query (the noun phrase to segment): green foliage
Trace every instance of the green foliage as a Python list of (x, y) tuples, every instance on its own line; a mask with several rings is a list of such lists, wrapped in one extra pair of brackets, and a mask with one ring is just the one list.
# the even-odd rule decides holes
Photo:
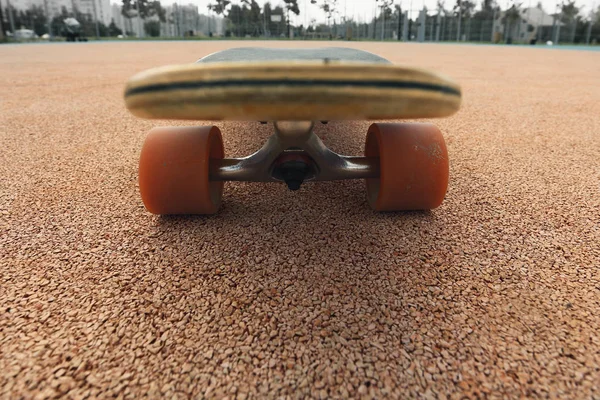
[(391, 0), (378, 0), (377, 6), (378, 8), (378, 13), (376, 19), (378, 21), (382, 21), (384, 18), (386, 22), (387, 21), (391, 20), (393, 15), (393, 11), (391, 7), (393, 5), (393, 1)]
[(499, 8), (495, 3), (494, 0), (482, 0), (481, 9), (474, 14), (474, 18), (482, 20), (488, 20), (493, 18), (495, 13), (497, 17), (500, 15)]
[(107, 26), (100, 22), (98, 22), (98, 28), (99, 36), (102, 37), (106, 37), (111, 36), (109, 33), (109, 29)]
[(300, 11), (298, 5), (298, 0), (284, 0), (286, 10), (288, 11), (288, 16), (290, 11), (294, 13), (295, 15), (299, 15), (300, 13)]
[(453, 9), (455, 17), (459, 15), (459, 10), (462, 17), (463, 18), (468, 18), (472, 17), (476, 4), (475, 3), (468, 0), (457, 0), (457, 2), (455, 5)]
[(521, 3), (514, 3), (505, 13), (502, 21), (505, 26), (505, 30), (507, 33), (507, 40), (512, 40), (512, 33), (514, 24), (521, 20), (521, 14), (520, 9)]
[(234, 35), (239, 37), (243, 37), (247, 35), (254, 36), (259, 36), (263, 31), (263, 18), (260, 7), (255, 0), (242, 0), (242, 6), (235, 4), (232, 5), (227, 14), (228, 24), (228, 32), (226, 32), (226, 36)]
[(108, 27), (108, 36), (114, 37), (123, 34), (122, 30), (116, 26), (114, 19), (113, 19)]
[[(279, 6), (272, 8), (270, 3), (266, 2), (263, 7), (263, 11), (266, 22), (267, 33), (272, 36), (278, 36), (285, 31), (287, 23), (284, 12), (283, 8)], [(280, 22), (275, 22), (271, 21), (271, 15), (279, 15), (283, 17)]]
[[(326, 13), (328, 24), (329, 25), (331, 19), (337, 12), (337, 4), (338, 0), (323, 0), (322, 4), (319, 7)], [(312, 3), (315, 4), (317, 3)]]
[(287, 13), (287, 29), (288, 35), (290, 32), (290, 20), (289, 15), (290, 11), (297, 15), (299, 15), (300, 11), (298, 7), (297, 0), (284, 0), (285, 6)]
[(95, 36), (95, 25), (90, 16), (88, 15), (77, 12), (76, 14), (75, 12), (75, 17), (81, 25), (81, 30), (82, 36), (86, 37)]
[(218, 15), (225, 15), (225, 13), (227, 6), (232, 3), (231, 2), (230, 0), (216, 0), (216, 4), (210, 4), (206, 7), (210, 10), (214, 12)]
[[(47, 20), (43, 8), (40, 6), (33, 5), (28, 9), (23, 11), (23, 10), (18, 11), (11, 5), (15, 29), (21, 29), (21, 28), (33, 30), (38, 36), (48, 33), (47, 26)], [(8, 23), (6, 29), (10, 29), (10, 25)]]
[(160, 1), (156, 0), (152, 1), (146, 0), (123, 0), (122, 11), (122, 15), (129, 19), (139, 14), (143, 19), (154, 16), (158, 16), (161, 22), (166, 22), (166, 11), (161, 5)]
[(64, 19), (68, 18), (69, 14), (65, 6), (64, 6), (62, 7), (61, 8), (61, 13), (58, 15), (54, 16), (54, 17), (51, 21), (51, 29), (53, 34), (56, 35), (64, 35)]
[[(235, 36), (240, 37), (251, 36), (256, 37), (264, 34), (278, 36), (286, 31), (286, 27), (290, 19), (286, 17), (287, 8), (286, 10), (279, 6), (272, 9), (270, 3), (265, 3), (262, 9), (256, 0), (241, 0), (241, 4), (232, 4), (226, 12), (227, 23), (226, 36)], [(282, 16), (281, 22), (275, 22), (271, 21), (271, 15), (278, 15)], [(217, 5), (211, 5), (212, 9)], [(225, 6), (230, 4), (228, 2)]]
[(144, 23), (144, 29), (147, 35), (151, 37), (156, 37), (160, 36), (160, 22), (155, 20), (151, 20), (153, 21), (148, 21)]
[(576, 18), (579, 12), (579, 8), (575, 5), (575, 1), (571, 1), (567, 3), (563, 3), (561, 6), (561, 12), (560, 21), (566, 24), (569, 24), (573, 22)]

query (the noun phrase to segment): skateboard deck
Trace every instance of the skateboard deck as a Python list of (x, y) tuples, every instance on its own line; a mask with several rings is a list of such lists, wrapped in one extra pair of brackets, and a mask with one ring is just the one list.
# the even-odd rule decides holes
[(354, 49), (326, 47), (317, 49), (236, 48), (208, 55), (194, 63), (156, 68), (134, 75), (125, 86), (125, 104), (135, 116), (152, 119), (237, 120), (272, 122), (274, 131), (261, 148), (249, 156), (241, 158), (226, 158), (220, 129), (215, 126), (155, 127), (148, 133), (140, 156), (139, 175), (140, 194), (147, 209), (154, 214), (215, 214), (220, 207), (224, 181), (283, 182), (292, 190), (298, 190), (304, 182), (349, 179), (366, 180), (367, 201), (374, 210), (387, 211), (432, 209), (440, 205), (446, 193), (449, 170), (447, 150), (442, 133), (433, 124), (397, 123), (372, 123), (367, 132), (363, 156), (345, 156), (331, 151), (313, 130), (315, 123), (333, 120), (376, 120), (449, 116), (457, 111), (461, 101), (461, 88), (450, 79), (426, 70), (398, 66), (372, 53)]
[(195, 63), (155, 68), (135, 75), (128, 81), (125, 91), (126, 107), (136, 116), (151, 119), (226, 120), (282, 121), (373, 120), (445, 117), (457, 111), (461, 101), (460, 87), (450, 79), (429, 71), (395, 65), (383, 58), (368, 52), (355, 49), (326, 47), (317, 49), (287, 49), (241, 48), (222, 51), (202, 58)]

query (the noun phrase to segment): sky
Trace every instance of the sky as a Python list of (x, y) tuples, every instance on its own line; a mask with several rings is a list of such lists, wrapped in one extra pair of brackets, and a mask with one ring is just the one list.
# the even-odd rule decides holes
[[(354, 17), (354, 20), (370, 21), (375, 13), (376, 0), (338, 0), (339, 20), (345, 15), (349, 18)], [(298, 0), (298, 4), (300, 9), (300, 15), (292, 18), (293, 24), (310, 24), (312, 19), (316, 19), (317, 23), (326, 21), (325, 13), (316, 5), (311, 4), (309, 0)], [(413, 19), (418, 15), (418, 10), (425, 6), (431, 10), (436, 8), (437, 0), (395, 0), (394, 4), (401, 4), (402, 8), (406, 10), (411, 9)], [(207, 7), (209, 3), (214, 3), (214, 0), (161, 0), (162, 5), (169, 5), (174, 3), (178, 3), (182, 5), (189, 4), (197, 5), (200, 13), (207, 13)], [(562, 0), (516, 0), (521, 3), (523, 8), (530, 7), (535, 7), (538, 1), (542, 3), (544, 10), (549, 13), (555, 12), (556, 8), (556, 4)], [(592, 7), (596, 7), (600, 4), (600, 0), (575, 0), (577, 6), (581, 9), (583, 14), (588, 15)], [(504, 9), (511, 6), (515, 0), (496, 0), (500, 5)], [(442, 0), (445, 4), (445, 9), (451, 9), (457, 0)], [(275, 6), (281, 4), (285, 4), (280, 0), (270, 0), (271, 5)], [(264, 0), (256, 0), (261, 6), (267, 1)], [(482, 0), (470, 0), (475, 2), (479, 7)], [(234, 4), (239, 4), (241, 0), (233, 0)], [(112, 3), (122, 3), (119, 1), (111, 0)], [(317, 0), (320, 5), (323, 0)], [(382, 0), (378, 0), (380, 5)]]

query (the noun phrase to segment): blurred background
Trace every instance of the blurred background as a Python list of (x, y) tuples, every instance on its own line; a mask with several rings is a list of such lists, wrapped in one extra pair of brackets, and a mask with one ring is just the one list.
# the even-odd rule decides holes
[(477, 0), (274, 0), (180, 0), (174, 1), (141, 0), (22, 0), (0, 0), (0, 41), (85, 41), (89, 40), (238, 39), (301, 40), (363, 40), (431, 42), (466, 42), (508, 44), (545, 44), (596, 45), (600, 40), (600, 5), (594, 0), (577, 0), (557, 3), (553, 0), (515, 2), (511, 1)]

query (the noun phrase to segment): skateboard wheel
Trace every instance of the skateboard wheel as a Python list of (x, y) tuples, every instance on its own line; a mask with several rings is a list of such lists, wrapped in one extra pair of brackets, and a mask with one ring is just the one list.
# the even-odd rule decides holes
[(365, 180), (369, 205), (376, 211), (428, 210), (438, 207), (442, 203), (447, 189), (449, 174), (449, 167), (447, 150), (442, 133), (435, 125), (424, 123), (404, 123), (400, 124), (388, 123), (370, 125), (366, 140), (365, 153), (366, 157), (380, 157), (380, 177)]
[(142, 148), (139, 166), (139, 186), (142, 199), (147, 210), (154, 214), (166, 215), (177, 214), (215, 214), (220, 206), (223, 189), (223, 181), (209, 181), (209, 159), (224, 158), (224, 151), (220, 130), (214, 126), (202, 126), (200, 127), (161, 127), (152, 129), (149, 133)]

